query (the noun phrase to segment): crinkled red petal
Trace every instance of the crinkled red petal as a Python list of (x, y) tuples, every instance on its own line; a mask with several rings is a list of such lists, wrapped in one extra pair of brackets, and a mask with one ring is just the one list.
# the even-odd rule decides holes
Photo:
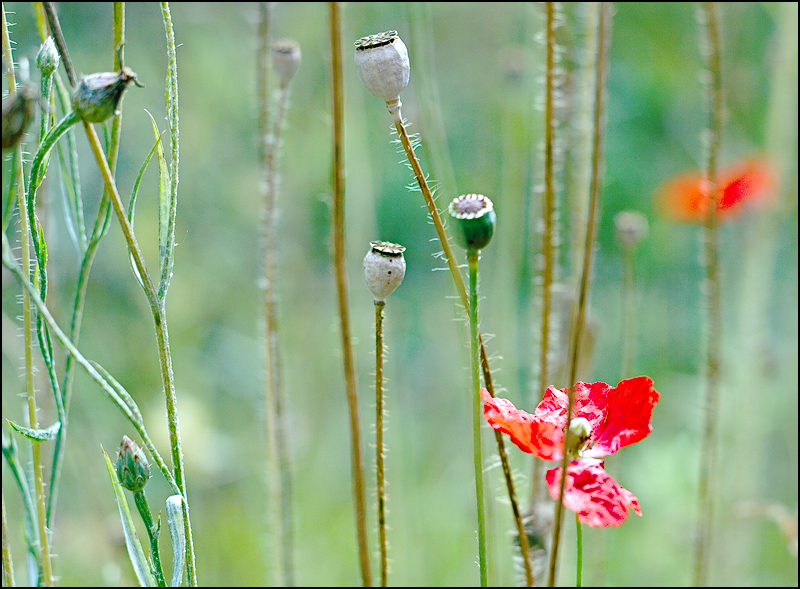
[[(621, 381), (617, 386), (603, 393), (601, 397), (593, 396), (600, 391), (595, 388), (590, 389), (591, 399), (585, 406), (595, 408), (603, 406), (604, 418), (597, 426), (592, 422), (591, 447), (583, 455), (597, 458), (612, 454), (621, 448), (640, 441), (652, 432), (651, 418), (653, 409), (660, 399), (659, 393), (652, 387), (653, 381), (645, 375)], [(592, 420), (578, 410), (576, 415)]]
[(500, 431), (509, 435), (512, 441), (522, 450), (545, 460), (558, 460), (562, 459), (563, 435), (562, 427), (535, 419), (533, 415), (518, 409), (508, 400), (491, 396), (485, 388), (481, 392), (484, 408), (484, 417), (493, 429)]
[[(619, 527), (627, 518), (631, 509), (640, 516), (642, 516), (637, 497), (621, 486), (604, 470), (602, 461), (578, 460), (570, 463), (567, 468), (567, 477), (565, 485), (564, 506), (576, 513), (580, 522), (593, 527)], [(558, 501), (561, 479), (561, 467), (547, 471), (546, 480), (551, 497)]]

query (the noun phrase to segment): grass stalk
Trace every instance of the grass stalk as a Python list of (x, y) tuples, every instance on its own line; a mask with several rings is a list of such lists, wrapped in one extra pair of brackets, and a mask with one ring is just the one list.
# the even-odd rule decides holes
[[(107, 189), (104, 187), (94, 229), (83, 253), (76, 289), (69, 335), (72, 342), (77, 346), (79, 342), (89, 277), (92, 265), (101, 239), (107, 231), (110, 210)], [(48, 523), (53, 520), (57, 503), (58, 491), (69, 420), (69, 411), (74, 383), (75, 365), (72, 355), (67, 355), (65, 362), (63, 393), (64, 418), (55, 442), (48, 508)], [(119, 51), (114, 50), (114, 71), (119, 71), (122, 66), (121, 60), (124, 56), (125, 18), (124, 2), (114, 2), (114, 48), (120, 47)], [(112, 118), (110, 138), (108, 145), (107, 159), (112, 175), (116, 170), (122, 125), (122, 113)], [(82, 214), (75, 222), (78, 226), (80, 234), (85, 237)]]
[(708, 82), (705, 92), (708, 127), (703, 147), (705, 151), (704, 182), (707, 192), (705, 224), (703, 229), (704, 299), (706, 323), (705, 382), (705, 418), (702, 434), (702, 439), (699, 482), (699, 519), (695, 549), (694, 586), (705, 586), (708, 582), (708, 562), (712, 539), (717, 451), (716, 443), (719, 388), (719, 374), (721, 359), (721, 300), (718, 255), (717, 230), (717, 205), (719, 197), (717, 178), (718, 157), (722, 127), (722, 106), (721, 58), (718, 2), (705, 2), (700, 9), (703, 23), (701, 44)]
[[(41, 563), (40, 578), (35, 583), (41, 582), (46, 586), (53, 586), (54, 582), (51, 563), (41, 454), (39, 442), (31, 442), (31, 454), (36, 513), (36, 531), (39, 544), (37, 557)], [(29, 428), (38, 429), (38, 422), (33, 365), (33, 344), (32, 337), (33, 317), (30, 297), (27, 291), (22, 290), (22, 308), (25, 373), (26, 377), (25, 389), (29, 416)], [(20, 237), (22, 264), (26, 272), (30, 272), (31, 264), (30, 246), (31, 232), (28, 223), (27, 201), (24, 191), (24, 173), (22, 167), (22, 147), (18, 143), (15, 149), (15, 160), (17, 168), (16, 181), (16, 188), (20, 222)], [(17, 89), (10, 38), (8, 34), (8, 25), (3, 6), (2, 15), (2, 39), (3, 53), (6, 63), (12, 64), (7, 73), (9, 89)]]
[(275, 248), (278, 181), (277, 164), (281, 133), (288, 100), (288, 83), (280, 86), (274, 124), (270, 122), (269, 112), (271, 48), (269, 29), (271, 8), (270, 3), (262, 2), (259, 36), (258, 71), (259, 128), (261, 141), (262, 188), (264, 205), (263, 216), (263, 272), (262, 276), (264, 329), (264, 373), (267, 434), (269, 442), (270, 502), (270, 518), (275, 539), (274, 554), (279, 585), (294, 586), (292, 505), (291, 482), (285, 436), (283, 414), (284, 397), (277, 312), (277, 253)]
[(342, 74), (340, 3), (331, 1), (329, 22), (331, 47), (333, 123), (333, 253), (342, 343), (344, 372), (351, 438), (351, 470), (355, 509), (357, 539), (362, 580), (364, 586), (372, 586), (367, 531), (366, 503), (358, 410), (355, 364), (351, 343), (351, 334), (348, 305), (348, 285), (345, 264), (344, 185), (343, 89)]
[[(610, 36), (611, 3), (602, 2), (598, 16), (597, 55), (596, 59), (594, 113), (593, 122), (593, 145), (591, 169), (591, 180), (583, 260), (580, 284), (577, 300), (577, 308), (574, 313), (573, 332), (570, 339), (569, 361), (568, 396), (564, 445), (568, 447), (574, 397), (574, 385), (580, 358), (581, 342), (585, 320), (591, 265), (596, 229), (602, 165), (602, 145), (605, 115), (604, 110), (604, 99), (607, 74), (608, 48)], [(560, 483), (559, 498), (557, 502), (549, 565), (548, 586), (554, 586), (559, 545), (563, 516), (563, 501), (567, 476), (566, 472), (569, 459), (568, 453), (564, 452), (561, 467), (562, 474)]]

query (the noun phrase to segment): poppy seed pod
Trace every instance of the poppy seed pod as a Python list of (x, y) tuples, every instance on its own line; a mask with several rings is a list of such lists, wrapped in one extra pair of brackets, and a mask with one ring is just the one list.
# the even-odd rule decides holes
[(398, 100), (400, 93), (404, 90), (408, 83), (410, 75), (410, 66), (407, 48), (394, 30), (361, 38), (355, 42), (355, 63), (359, 78), (372, 95), (385, 99), (386, 103)]
[(122, 97), (130, 82), (134, 82), (138, 87), (143, 87), (138, 81), (135, 73), (129, 67), (123, 67), (120, 72), (103, 72), (83, 76), (72, 94), (72, 105), (77, 114), (86, 122), (97, 123), (102, 122), (115, 115), (119, 114), (119, 107)]
[(280, 40), (273, 44), (271, 52), (273, 65), (277, 74), (279, 85), (282, 89), (286, 87), (296, 73), (299, 67), (301, 59), (301, 53), (299, 44), (295, 41), (291, 40)]
[(150, 469), (148, 461), (144, 452), (136, 443), (126, 436), (123, 437), (119, 450), (118, 461), (116, 467), (117, 476), (121, 485), (127, 489), (134, 492), (138, 492), (143, 490), (150, 476)]
[(467, 251), (481, 250), (491, 241), (496, 224), (496, 214), (494, 210), (492, 201), (486, 196), (479, 194), (466, 194), (455, 198), (450, 204), (448, 208), (449, 213), (456, 222), (455, 233), (456, 242)]
[(388, 242), (374, 241), (370, 245), (370, 250), (365, 257), (363, 264), (364, 279), (369, 289), (372, 293), (376, 301), (384, 301), (399, 285), (402, 281), (406, 270), (406, 265), (403, 254), (406, 248), (400, 245)]

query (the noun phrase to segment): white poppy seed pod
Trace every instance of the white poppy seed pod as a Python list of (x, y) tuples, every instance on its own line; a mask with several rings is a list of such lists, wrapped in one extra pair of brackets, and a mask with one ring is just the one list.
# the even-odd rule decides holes
[(402, 281), (405, 273), (406, 265), (403, 254), (406, 248), (400, 245), (389, 242), (373, 241), (363, 263), (364, 279), (369, 289), (372, 293), (376, 301), (384, 301), (399, 285)]
[(301, 53), (299, 44), (293, 40), (279, 40), (274, 43), (272, 47), (272, 60), (278, 79), (280, 88), (285, 88), (289, 83), (298, 70), (301, 59)]
[(361, 38), (355, 42), (355, 64), (359, 77), (364, 85), (373, 95), (384, 99), (387, 103), (399, 100), (399, 95), (406, 87), (409, 81), (410, 73), (410, 65), (406, 46), (395, 31), (391, 30), (386, 32)]

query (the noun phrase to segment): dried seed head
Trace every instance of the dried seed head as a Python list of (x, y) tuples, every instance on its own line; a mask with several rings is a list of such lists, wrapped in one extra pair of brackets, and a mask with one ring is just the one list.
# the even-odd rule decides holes
[(403, 254), (406, 248), (400, 245), (388, 242), (374, 241), (370, 245), (370, 249), (364, 259), (363, 266), (364, 278), (368, 288), (372, 293), (376, 301), (384, 301), (399, 285), (402, 281), (405, 273), (406, 265)]
[(43, 75), (46, 76), (52, 75), (58, 68), (60, 63), (60, 56), (56, 48), (52, 37), (48, 37), (42, 45), (37, 56), (37, 65)]
[(273, 44), (271, 53), (273, 65), (278, 77), (279, 87), (286, 88), (298, 69), (301, 61), (301, 53), (299, 44), (293, 40), (279, 40)]
[(496, 224), (496, 214), (494, 210), (492, 201), (486, 196), (479, 194), (466, 194), (455, 198), (450, 204), (448, 208), (449, 213), (456, 222), (455, 233), (456, 242), (467, 251), (483, 249), (491, 240)]
[(2, 149), (9, 149), (15, 147), (21, 140), (33, 117), (35, 104), (37, 100), (37, 92), (30, 84), (24, 84), (19, 87), (18, 91), (5, 97), (2, 102)]
[(123, 437), (119, 450), (118, 461), (116, 467), (117, 475), (121, 485), (131, 491), (136, 492), (141, 491), (145, 486), (150, 476), (150, 469), (148, 461), (144, 452), (136, 443), (126, 436)]
[(396, 32), (392, 30), (375, 35), (364, 37), (355, 42), (355, 64), (360, 79), (367, 89), (375, 96), (382, 98), (387, 102), (398, 100), (401, 92), (407, 86), (410, 75), (410, 66), (407, 48)]
[(648, 222), (646, 217), (641, 213), (634, 211), (622, 211), (616, 215), (614, 219), (617, 237), (625, 248), (635, 247), (648, 233)]
[(85, 121), (95, 123), (103, 122), (112, 116), (119, 114), (119, 108), (122, 97), (129, 84), (133, 81), (138, 87), (143, 87), (138, 81), (135, 73), (129, 67), (123, 67), (120, 72), (101, 72), (82, 77), (72, 96), (72, 105), (77, 114)]

